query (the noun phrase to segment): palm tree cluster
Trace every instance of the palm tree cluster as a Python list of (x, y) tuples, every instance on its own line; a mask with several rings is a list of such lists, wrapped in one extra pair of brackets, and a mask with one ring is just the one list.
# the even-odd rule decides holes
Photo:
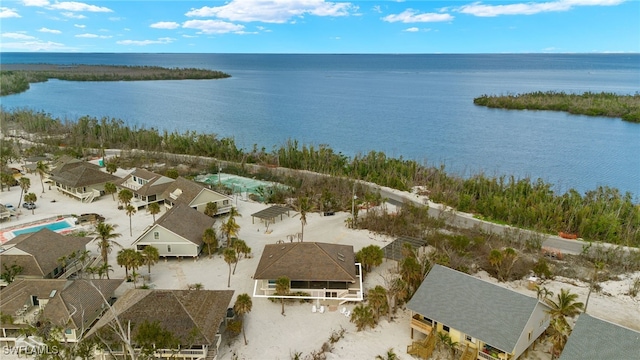
[(551, 320), (549, 332), (553, 346), (552, 351), (552, 357), (557, 358), (564, 347), (572, 329), (568, 319), (574, 317), (583, 311), (584, 307), (583, 303), (577, 301), (578, 295), (562, 288), (555, 299), (549, 297), (545, 298), (545, 302), (551, 309), (547, 311), (551, 315)]

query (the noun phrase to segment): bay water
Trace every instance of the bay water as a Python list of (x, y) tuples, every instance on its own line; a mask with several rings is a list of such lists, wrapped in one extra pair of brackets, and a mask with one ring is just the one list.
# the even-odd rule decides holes
[(149, 54), (1, 53), (0, 63), (99, 64), (205, 68), (227, 72), (232, 78), (217, 80), (107, 82), (74, 82), (55, 80), (31, 85), (27, 92), (0, 98), (3, 109), (30, 108), (64, 119), (74, 120), (84, 115), (122, 119), (128, 125), (169, 131), (214, 133), (221, 137), (233, 137), (239, 147), (250, 150), (254, 144), (269, 151), (291, 139), (313, 146), (324, 144), (348, 156), (375, 151), (436, 166), (443, 164), (449, 172), (465, 176), (480, 172), (493, 176), (510, 175), (542, 179), (555, 185), (554, 189), (560, 192), (573, 188), (581, 192), (607, 185), (640, 197), (640, 125), (609, 118), (580, 116), (548, 111), (522, 111), (490, 109), (473, 105), (473, 98), (486, 94), (514, 94), (537, 91), (636, 93), (640, 91), (640, 54), (455, 54), (405, 55), (381, 54), (359, 55), (297, 54)]

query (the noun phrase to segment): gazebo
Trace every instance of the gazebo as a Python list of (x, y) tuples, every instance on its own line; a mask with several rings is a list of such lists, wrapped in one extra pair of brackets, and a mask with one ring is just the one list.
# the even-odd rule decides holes
[(270, 222), (275, 224), (275, 219), (279, 216), (281, 221), (283, 219), (283, 215), (286, 214), (290, 216), (289, 212), (293, 209), (283, 206), (274, 205), (253, 214), (251, 214), (252, 218), (252, 224), (256, 218), (262, 219), (266, 223)]

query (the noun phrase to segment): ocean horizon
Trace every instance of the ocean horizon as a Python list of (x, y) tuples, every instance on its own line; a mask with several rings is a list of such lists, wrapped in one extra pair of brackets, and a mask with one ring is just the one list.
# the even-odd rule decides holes
[(490, 109), (473, 105), (473, 98), (486, 94), (514, 94), (534, 91), (637, 93), (640, 89), (640, 54), (221, 54), (57, 53), (2, 53), (0, 63), (94, 64), (208, 68), (229, 73), (232, 78), (219, 80), (107, 82), (73, 82), (56, 80), (35, 84), (25, 93), (1, 97), (4, 109), (29, 108), (73, 121), (83, 116), (119, 118), (129, 125), (171, 131), (194, 131), (234, 138), (238, 146), (246, 150), (256, 145), (269, 151), (291, 139), (313, 146), (324, 144), (348, 156), (377, 150), (396, 158), (412, 159), (429, 166), (445, 165), (448, 171), (463, 176), (483, 172), (489, 175), (540, 178), (555, 185), (560, 193), (572, 188), (582, 192), (606, 185), (640, 196), (640, 125), (609, 118), (579, 116), (557, 112)]

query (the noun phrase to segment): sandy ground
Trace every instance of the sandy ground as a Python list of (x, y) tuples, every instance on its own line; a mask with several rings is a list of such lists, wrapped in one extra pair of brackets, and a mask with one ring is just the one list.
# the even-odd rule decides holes
[[(409, 359), (405, 349), (410, 343), (409, 312), (401, 308), (391, 323), (384, 318), (376, 328), (357, 332), (354, 325), (338, 311), (328, 311), (322, 314), (312, 313), (310, 304), (293, 304), (285, 306), (286, 317), (280, 314), (280, 305), (261, 298), (253, 298), (253, 309), (246, 317), (245, 329), (248, 343), (245, 347), (241, 336), (232, 341), (223, 340), (218, 359), (289, 359), (298, 352), (302, 358), (319, 351), (334, 331), (344, 330), (344, 337), (334, 344), (330, 353), (326, 353), (327, 359), (372, 359), (393, 349), (400, 359)], [(106, 222), (117, 225), (116, 230), (122, 235), (116, 240), (124, 247), (128, 247), (153, 221), (152, 215), (142, 210), (132, 216), (131, 229), (129, 219), (125, 212), (117, 209), (117, 202), (106, 196), (90, 204), (83, 204), (46, 187), (43, 194), (40, 178), (35, 175), (28, 175), (31, 179), (31, 189), (38, 197), (36, 212), (23, 209), (20, 216), (2, 224), (0, 230), (54, 216), (96, 212), (104, 216)], [(239, 235), (252, 249), (252, 257), (240, 261), (231, 280), (231, 289), (236, 290), (232, 302), (239, 293), (252, 294), (254, 283), (252, 277), (265, 244), (275, 243), (279, 240), (288, 241), (286, 236), (300, 232), (301, 222), (298, 216), (285, 217), (269, 227), (270, 233), (265, 232), (266, 228), (257, 218), (253, 224), (251, 214), (264, 209), (267, 205), (246, 201), (239, 197), (236, 205), (242, 216), (236, 220), (241, 227)], [(197, 260), (176, 260), (162, 261), (151, 268), (151, 286), (158, 289), (186, 289), (189, 284), (200, 283), (207, 289), (227, 289), (228, 266), (219, 254), (210, 259), (204, 255)], [(588, 312), (594, 316), (640, 330), (640, 298), (633, 299), (626, 295), (631, 280), (630, 276), (621, 280), (602, 283), (603, 292), (591, 294)], [(350, 215), (344, 212), (325, 217), (318, 214), (308, 214), (303, 240), (353, 245), (355, 252), (367, 245), (376, 244), (383, 247), (393, 239), (364, 230), (352, 230), (345, 227), (345, 221)], [(544, 285), (557, 294), (562, 287), (580, 294), (580, 301), (586, 301), (587, 285), (567, 279), (558, 279)], [(365, 289), (382, 283), (380, 274), (390, 267), (396, 266), (394, 261), (386, 261), (365, 279)], [(20, 187), (13, 187), (10, 191), (0, 192), (0, 203), (18, 206)], [(535, 297), (535, 292), (526, 288), (526, 281), (522, 280), (501, 285)], [(548, 348), (543, 346), (529, 355), (529, 359), (549, 359)], [(115, 265), (113, 277), (124, 277), (124, 269)], [(87, 249), (98, 255), (97, 246), (92, 242)], [(110, 256), (110, 263), (116, 264), (116, 250)], [(478, 277), (495, 282), (484, 273), (478, 273)], [(115, 175), (124, 176), (128, 171), (120, 170)], [(138, 271), (146, 274), (146, 268)]]

